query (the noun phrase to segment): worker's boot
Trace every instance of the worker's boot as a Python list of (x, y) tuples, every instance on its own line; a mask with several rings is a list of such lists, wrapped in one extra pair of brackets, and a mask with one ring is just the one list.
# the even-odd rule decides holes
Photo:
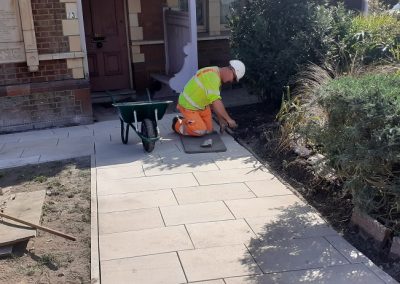
[(172, 125), (172, 129), (175, 133), (179, 134), (180, 133), (176, 130), (175, 126), (176, 128), (176, 123), (180, 120), (184, 118), (181, 116), (177, 116), (173, 118)]

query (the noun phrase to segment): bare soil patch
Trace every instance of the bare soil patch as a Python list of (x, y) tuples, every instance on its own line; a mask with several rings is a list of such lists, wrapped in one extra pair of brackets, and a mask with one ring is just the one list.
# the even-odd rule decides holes
[(0, 188), (9, 188), (11, 193), (41, 190), (48, 190), (42, 210), (41, 225), (63, 232), (76, 237), (77, 241), (72, 241), (38, 230), (38, 236), (14, 247), (12, 256), (0, 259), (0, 283), (90, 283), (90, 156), (76, 159), (53, 162), (36, 165), (32, 165), (4, 170), (0, 170)]
[(252, 105), (229, 108), (228, 111), (240, 126), (233, 133), (234, 138), (240, 143), (250, 149), (260, 157), (269, 167), (275, 174), (288, 183), (299, 193), (315, 208), (319, 211), (324, 218), (328, 221), (335, 230), (343, 234), (344, 238), (395, 279), (400, 282), (400, 259), (391, 259), (387, 257), (387, 249), (377, 248), (372, 240), (366, 240), (362, 238), (357, 229), (351, 226), (350, 222), (353, 206), (350, 194), (343, 193), (341, 184), (337, 182), (321, 179), (316, 176), (312, 167), (307, 161), (307, 155), (302, 156), (295, 152), (293, 148), (288, 149), (280, 152), (276, 152), (279, 126), (275, 119), (277, 112), (272, 106), (261, 104)]

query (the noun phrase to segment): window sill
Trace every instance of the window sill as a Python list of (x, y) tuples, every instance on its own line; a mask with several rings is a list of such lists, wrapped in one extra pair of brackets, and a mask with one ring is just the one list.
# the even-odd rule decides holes
[(228, 31), (220, 31), (222, 32), (218, 35), (211, 35), (207, 32), (198, 33), (198, 41), (215, 40), (225, 40), (229, 39), (230, 35), (230, 32)]

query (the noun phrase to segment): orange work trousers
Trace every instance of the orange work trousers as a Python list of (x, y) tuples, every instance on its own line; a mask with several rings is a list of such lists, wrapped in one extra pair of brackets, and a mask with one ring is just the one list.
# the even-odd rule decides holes
[(194, 136), (202, 136), (208, 133), (211, 133), (213, 129), (211, 110), (208, 105), (204, 110), (189, 110), (184, 108), (178, 104), (177, 108), (181, 113), (183, 115), (183, 119), (178, 120), (175, 125), (175, 130), (179, 133), (183, 135)]

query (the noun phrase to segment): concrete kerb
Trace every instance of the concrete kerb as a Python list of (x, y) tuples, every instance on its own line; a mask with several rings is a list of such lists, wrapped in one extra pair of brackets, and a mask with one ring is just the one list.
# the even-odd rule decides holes
[(98, 221), (97, 186), (97, 172), (95, 155), (93, 153), (91, 156), (91, 284), (101, 284), (100, 271), (99, 245), (99, 236)]

